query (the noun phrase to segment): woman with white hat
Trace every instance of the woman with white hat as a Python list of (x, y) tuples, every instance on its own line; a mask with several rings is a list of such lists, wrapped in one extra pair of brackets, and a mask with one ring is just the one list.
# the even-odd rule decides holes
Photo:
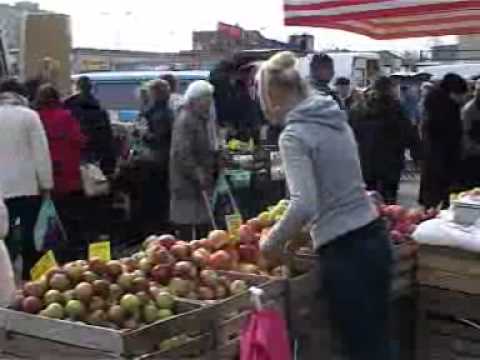
[(214, 88), (208, 81), (194, 81), (185, 92), (185, 103), (174, 123), (172, 134), (172, 141), (170, 157), (170, 188), (171, 202), (170, 217), (172, 221), (180, 231), (181, 238), (185, 240), (192, 239), (194, 234), (205, 233), (210, 222), (206, 205), (206, 200), (204, 195), (211, 196), (214, 188), (214, 174), (216, 163), (215, 129), (213, 129), (212, 109)]
[(345, 113), (332, 98), (311, 90), (296, 69), (296, 59), (294, 54), (285, 51), (274, 56), (262, 66), (259, 76), (260, 95), (265, 112), (270, 121), (284, 125), (279, 144), (291, 198), (289, 207), (284, 217), (261, 244), (262, 253), (273, 265), (283, 262), (285, 245), (306, 227), (310, 227), (314, 248), (318, 255), (321, 268), (322, 296), (326, 297), (349, 360), (389, 360), (388, 314), (392, 256), (390, 244), (385, 227), (366, 192), (362, 177), (357, 146)]

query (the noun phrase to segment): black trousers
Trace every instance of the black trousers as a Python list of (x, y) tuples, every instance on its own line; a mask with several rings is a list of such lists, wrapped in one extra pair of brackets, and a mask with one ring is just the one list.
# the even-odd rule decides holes
[(33, 196), (31, 197), (21, 197), (9, 199), (5, 201), (9, 214), (9, 221), (10, 229), (12, 230), (17, 221), (20, 220), (21, 236), (21, 240), (20, 244), (15, 244), (15, 240), (11, 231), (6, 240), (6, 244), (13, 262), (19, 253), (22, 255), (23, 265), (22, 276), (23, 280), (30, 280), (30, 271), (41, 255), (36, 251), (34, 241), (34, 229), (41, 206), (42, 200), (39, 196)]
[(335, 329), (339, 331), (339, 335), (349, 360), (391, 360), (390, 350), (389, 319), (389, 306), (392, 263), (392, 250), (383, 221), (378, 220), (368, 225), (338, 238), (319, 250), (319, 254), (322, 286), (329, 305), (330, 312)]

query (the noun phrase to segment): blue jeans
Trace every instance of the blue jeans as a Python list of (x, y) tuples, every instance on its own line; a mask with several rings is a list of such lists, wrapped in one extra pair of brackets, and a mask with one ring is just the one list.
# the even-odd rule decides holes
[(319, 250), (319, 255), (323, 293), (327, 299), (332, 320), (339, 334), (346, 353), (350, 360), (391, 360), (390, 349), (389, 318), (389, 307), (392, 265), (393, 261), (391, 245), (383, 221), (378, 220), (362, 228), (358, 229), (336, 239)]

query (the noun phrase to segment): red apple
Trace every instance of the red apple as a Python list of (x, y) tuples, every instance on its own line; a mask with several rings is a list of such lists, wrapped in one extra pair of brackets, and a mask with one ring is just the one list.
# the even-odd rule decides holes
[(197, 288), (198, 299), (201, 300), (215, 300), (215, 295), (216, 295), (215, 291), (211, 288), (206, 286), (201, 286)]
[(160, 247), (155, 247), (150, 249), (147, 251), (147, 255), (152, 264), (157, 264), (170, 265), (174, 262), (174, 258), (167, 249), (163, 246), (158, 246)]
[(232, 259), (228, 252), (227, 252), (223, 250), (219, 250), (212, 254), (209, 259), (209, 264), (213, 269), (222, 270), (227, 270), (231, 269), (232, 263)]
[(198, 267), (203, 268), (207, 267), (209, 262), (209, 257), (211, 254), (209, 251), (203, 248), (202, 248), (195, 250), (192, 255), (192, 260)]
[(240, 244), (239, 248), (238, 253), (240, 257), (240, 261), (245, 262), (252, 263), (256, 263), (258, 259), (259, 255), (259, 251), (257, 247), (253, 245)]
[(262, 231), (262, 227), (260, 221), (256, 218), (255, 218), (248, 220), (247, 223), (253, 231), (254, 233), (258, 233)]
[(202, 247), (201, 242), (200, 240), (194, 240), (189, 243), (189, 244), (192, 251), (194, 251)]
[(177, 241), (170, 249), (171, 254), (178, 260), (189, 260), (190, 256), (190, 247), (188, 243), (184, 241)]
[(239, 231), (239, 239), (241, 244), (250, 244), (255, 242), (254, 232), (250, 226), (246, 224), (240, 226)]
[(176, 242), (176, 238), (172, 235), (168, 234), (160, 236), (157, 238), (159, 243), (167, 249), (169, 250), (175, 243)]
[(188, 261), (180, 261), (174, 264), (173, 273), (175, 277), (178, 277), (186, 279), (194, 279), (198, 276), (198, 271), (196, 267), (192, 262)]
[(170, 265), (160, 264), (154, 267), (151, 272), (151, 277), (152, 275), (153, 280), (163, 285), (167, 285), (169, 282), (172, 275), (172, 269)]
[(385, 214), (393, 219), (398, 220), (403, 219), (405, 216), (407, 212), (402, 206), (398, 205), (388, 205), (384, 210)]
[(203, 284), (212, 288), (214, 288), (219, 285), (219, 277), (217, 272), (213, 270), (202, 270), (199, 276), (202, 283)]
[(203, 248), (207, 250), (212, 251), (214, 250), (214, 243), (209, 239), (201, 239), (199, 241), (201, 248)]

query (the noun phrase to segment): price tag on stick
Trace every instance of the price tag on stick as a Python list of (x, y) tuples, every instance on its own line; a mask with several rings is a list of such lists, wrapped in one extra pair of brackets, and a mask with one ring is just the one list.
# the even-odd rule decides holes
[(58, 267), (53, 251), (50, 250), (41, 257), (31, 270), (30, 272), (32, 280), (35, 281), (39, 279), (49, 271), (54, 268)]
[(226, 215), (226, 222), (228, 231), (231, 237), (237, 241), (239, 240), (239, 232), (240, 226), (244, 223), (240, 214), (236, 213), (237, 214), (230, 215)]
[(111, 247), (110, 242), (96, 242), (98, 243), (94, 243), (90, 244), (89, 249), (89, 259), (91, 260), (94, 258), (98, 258), (103, 261), (107, 262), (111, 260)]

